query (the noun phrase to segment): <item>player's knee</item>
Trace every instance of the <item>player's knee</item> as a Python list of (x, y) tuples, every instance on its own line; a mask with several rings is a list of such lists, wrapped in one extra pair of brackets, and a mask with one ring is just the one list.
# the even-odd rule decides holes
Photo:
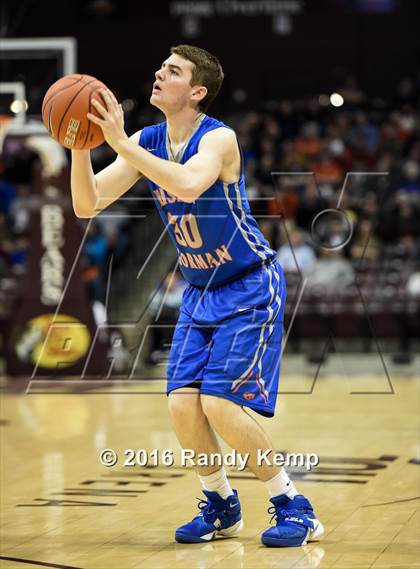
[(229, 402), (219, 397), (210, 395), (202, 394), (200, 397), (201, 401), (201, 405), (205, 414), (209, 420), (218, 422), (216, 421), (220, 416), (224, 414), (226, 406)]
[(174, 420), (178, 420), (185, 421), (189, 420), (196, 421), (201, 416), (205, 416), (201, 407), (199, 394), (198, 390), (192, 391), (190, 390), (178, 389), (170, 392), (168, 399), (168, 405), (169, 411)]

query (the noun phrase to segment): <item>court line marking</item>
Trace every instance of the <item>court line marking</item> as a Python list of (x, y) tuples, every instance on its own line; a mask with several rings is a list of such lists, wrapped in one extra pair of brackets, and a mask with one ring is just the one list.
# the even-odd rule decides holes
[(420, 495), (415, 497), (386, 502), (374, 504), (369, 504), (360, 506), (364, 508), (371, 507), (379, 506), (396, 504), (397, 503), (401, 503), (413, 501), (418, 500), (420, 499)]
[(56, 569), (83, 569), (82, 567), (78, 567), (65, 565), (61, 564), (55, 564), (47, 562), (37, 561), (27, 559), (11, 557), (4, 556), (0, 556), (0, 560), (5, 560), (20, 563), (28, 564), (37, 565), (45, 567), (50, 567)]

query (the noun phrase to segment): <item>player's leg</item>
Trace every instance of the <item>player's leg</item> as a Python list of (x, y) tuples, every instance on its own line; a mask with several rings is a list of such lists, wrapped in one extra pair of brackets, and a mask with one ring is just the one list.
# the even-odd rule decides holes
[(310, 502), (303, 496), (299, 494), (284, 468), (272, 464), (270, 454), (267, 462), (261, 459), (261, 454), (274, 449), (269, 437), (255, 419), (246, 411), (237, 404), (220, 397), (201, 394), (202, 406), (211, 424), (226, 443), (239, 452), (243, 457), (249, 456), (247, 464), (257, 477), (265, 483), (273, 506), (271, 512), (276, 516), (277, 525), (268, 529), (262, 536), (262, 542), (269, 546), (297, 546), (304, 545), (308, 539), (318, 539), (323, 533), (323, 526), (315, 516)]
[[(268, 450), (275, 450), (266, 432), (253, 416), (241, 406), (227, 399), (216, 396), (201, 394), (201, 401), (202, 408), (210, 423), (227, 444), (238, 451), (243, 456), (248, 456), (247, 465), (260, 481), (266, 482), (274, 477), (284, 469), (270, 462), (272, 455), (267, 461), (259, 460), (260, 455)], [(291, 496), (297, 494), (292, 483), (287, 477), (288, 487), (285, 485), (280, 488), (286, 493), (289, 489)]]
[[(197, 387), (200, 383), (209, 355), (212, 332), (204, 327), (196, 326), (189, 320), (187, 311), (182, 311), (174, 333), (168, 365), (168, 402), (170, 414), (178, 440), (183, 448), (192, 449), (196, 455), (203, 453), (207, 454), (222, 453), (217, 438), (203, 411)], [(200, 514), (190, 522), (178, 528), (175, 535), (177, 541), (190, 543), (210, 541), (218, 534), (226, 536), (236, 534), (242, 527), (241, 509), (236, 491), (231, 488), (224, 469), (220, 469), (214, 466), (197, 466), (196, 470), (201, 482), (206, 499), (199, 502)]]
[[(278, 266), (274, 263), (259, 272), (259, 279), (241, 279), (241, 283), (228, 284), (220, 293), (236, 307), (236, 312), (222, 322), (214, 334), (211, 354), (204, 374), (200, 391), (203, 409), (210, 423), (225, 441), (244, 456), (249, 455), (248, 464), (259, 479), (265, 482), (277, 519), (277, 525), (263, 533), (262, 540), (267, 545), (286, 546), (303, 545), (309, 537), (318, 537), (322, 531), (322, 527), (314, 515), (310, 503), (297, 492), (284, 469), (264, 461), (258, 461), (258, 456), (273, 448), (268, 436), (254, 418), (241, 408), (248, 407), (266, 416), (273, 416), (277, 397), (283, 323), (283, 314), (285, 298), (284, 279)], [(299, 510), (298, 516), (291, 516), (291, 510)], [(238, 311), (237, 306), (251, 308)], [(215, 298), (214, 305), (220, 300)]]
[[(200, 453), (212, 454), (213, 453), (221, 453), (220, 446), (213, 429), (211, 428), (207, 418), (203, 411), (198, 388), (188, 386), (174, 390), (169, 394), (168, 401), (168, 407), (174, 429), (182, 448), (194, 450), (196, 456)], [(219, 469), (214, 466), (201, 466), (197, 465), (195, 468), (197, 473), (202, 476), (208, 476)]]
[(270, 546), (282, 546), (286, 547), (303, 545), (309, 540), (318, 539), (323, 533), (323, 526), (316, 517), (309, 501), (303, 496), (299, 494), (284, 468), (275, 465), (269, 460), (259, 460), (261, 454), (274, 449), (268, 436), (256, 420), (245, 410), (235, 403), (223, 398), (209, 395), (201, 395), (203, 409), (212, 425), (225, 442), (235, 449), (244, 457), (249, 456), (247, 464), (257, 477), (264, 482), (268, 491), (272, 505), (269, 511), (276, 516), (276, 526), (271, 527), (262, 534), (261, 539), (264, 544)]
[[(210, 426), (202, 408), (199, 393), (203, 371), (208, 361), (210, 351), (212, 332), (207, 328), (194, 325), (189, 316), (189, 312), (183, 307), (173, 336), (167, 369), (168, 389), (168, 408), (177, 438), (184, 449), (191, 449), (197, 453), (220, 453), (220, 447), (214, 432)], [(211, 475), (217, 468), (209, 466), (197, 466), (197, 473), (202, 476)]]
[[(175, 534), (175, 539), (180, 542), (187, 543), (205, 542), (214, 539), (217, 534), (228, 536), (235, 535), (243, 528), (240, 505), (236, 491), (231, 488), (227, 478), (225, 470), (215, 466), (196, 466), (195, 468), (201, 482), (206, 499), (199, 502), (200, 513), (190, 522), (178, 528)], [(182, 448), (194, 450), (196, 456), (202, 453), (208, 454), (221, 453), (219, 442), (202, 409), (198, 388), (186, 387), (172, 391), (169, 395), (169, 409), (175, 432)]]
[[(248, 407), (266, 416), (273, 416), (276, 402), (280, 369), (280, 358), (283, 329), (283, 315), (285, 296), (284, 285), (281, 281), (276, 267), (272, 266), (260, 270), (258, 275), (242, 279), (240, 283), (234, 282), (224, 288), (223, 295), (233, 303), (237, 311), (231, 317), (222, 321), (214, 332), (211, 352), (203, 375), (200, 392), (202, 407), (212, 425), (225, 441), (242, 454), (249, 454), (248, 465), (261, 480), (266, 481), (272, 478), (280, 472), (279, 467), (267, 463), (257, 464), (258, 449), (263, 452), (272, 448), (271, 442), (263, 429), (252, 415), (244, 411), (243, 407)], [(238, 307), (248, 306), (248, 309), (238, 311)]]

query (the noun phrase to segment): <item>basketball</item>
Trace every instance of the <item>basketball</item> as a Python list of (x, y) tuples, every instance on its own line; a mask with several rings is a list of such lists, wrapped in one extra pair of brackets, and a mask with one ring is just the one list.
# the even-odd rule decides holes
[(102, 82), (91, 76), (79, 74), (73, 74), (62, 77), (49, 88), (44, 97), (42, 107), (42, 121), (52, 137), (67, 149), (92, 149), (100, 145), (105, 141), (101, 128), (90, 121), (86, 116), (88, 112), (99, 116), (91, 102), (95, 98), (104, 105), (102, 98), (98, 92), (100, 88), (107, 88)]

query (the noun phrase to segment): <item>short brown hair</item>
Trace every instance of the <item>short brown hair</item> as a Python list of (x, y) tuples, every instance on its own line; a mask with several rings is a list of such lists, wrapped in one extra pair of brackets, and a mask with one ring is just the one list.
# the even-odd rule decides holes
[(199, 102), (198, 107), (202, 112), (205, 112), (220, 90), (224, 77), (222, 67), (217, 57), (205, 50), (195, 46), (181, 44), (170, 49), (171, 54), (176, 54), (185, 59), (190, 61), (194, 64), (192, 72), (191, 86), (198, 85), (204, 85), (207, 89), (207, 95)]

